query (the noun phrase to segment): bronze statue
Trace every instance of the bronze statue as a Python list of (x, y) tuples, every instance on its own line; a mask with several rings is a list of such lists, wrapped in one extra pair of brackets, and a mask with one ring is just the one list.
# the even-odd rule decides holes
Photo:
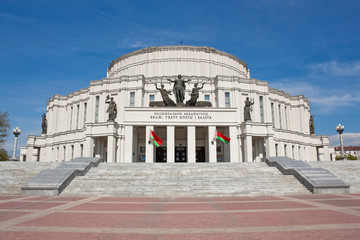
[(315, 134), (315, 130), (314, 119), (314, 115), (310, 115), (309, 123), (310, 133), (311, 134)]
[(106, 99), (105, 103), (108, 103), (109, 105), (107, 111), (109, 114), (108, 121), (114, 121), (116, 117), (117, 113), (117, 106), (115, 102), (113, 97), (110, 98), (109, 94)]
[(42, 133), (40, 134), (47, 134), (47, 123), (46, 114), (43, 114), (42, 117)]
[(173, 90), (174, 93), (176, 98), (176, 103), (179, 105), (183, 104), (185, 92), (185, 87), (186, 89), (185, 83), (191, 81), (189, 78), (187, 81), (183, 80), (181, 75), (179, 73), (178, 77), (179, 78), (175, 80), (167, 79), (167, 80), (174, 83)]
[(192, 93), (190, 94), (191, 98), (186, 102), (186, 106), (195, 106), (198, 98), (199, 96), (199, 90), (203, 88), (205, 83), (202, 83), (202, 86), (200, 87), (199, 88), (197, 83), (195, 83), (193, 90), (192, 88)]
[(245, 102), (244, 111), (244, 121), (252, 121), (250, 111), (251, 111), (251, 107), (254, 103), (255, 102), (251, 102), (249, 99), (249, 97), (247, 97)]
[(175, 102), (171, 99), (170, 99), (168, 95), (171, 95), (171, 92), (166, 90), (165, 88), (164, 90), (164, 86), (165, 85), (161, 84), (161, 88), (159, 88), (158, 89), (157, 84), (155, 84), (155, 88), (160, 91), (163, 101), (166, 107), (167, 106), (176, 106)]

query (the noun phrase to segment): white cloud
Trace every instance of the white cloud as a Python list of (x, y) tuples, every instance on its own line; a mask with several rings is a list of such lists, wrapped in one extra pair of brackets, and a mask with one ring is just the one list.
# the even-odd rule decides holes
[(330, 61), (328, 62), (324, 62), (313, 65), (309, 67), (312, 72), (316, 74), (328, 74), (338, 76), (359, 76), (360, 74), (360, 61), (347, 62), (339, 63), (336, 61)]
[(170, 45), (176, 45), (181, 43), (179, 42), (184, 42), (184, 45), (189, 44), (185, 41), (190, 38), (191, 42), (198, 41), (202, 42), (207, 40), (213, 33), (212, 33), (205, 29), (195, 29), (188, 32), (181, 32), (177, 31), (169, 30), (142, 29), (137, 31), (136, 33), (129, 33), (127, 37), (122, 39), (117, 45), (118, 48), (139, 48), (155, 46)]
[[(324, 84), (324, 81), (319, 81), (319, 79), (325, 80), (332, 77), (337, 79), (337, 81), (342, 81), (340, 76), (335, 77), (335, 74), (342, 75), (349, 74), (356, 74), (358, 70), (360, 76), (360, 61), (352, 64), (346, 64), (340, 65), (333, 61), (332, 62), (317, 64), (316, 67), (318, 75), (314, 76), (309, 73), (309, 75), (291, 79), (289, 78), (281, 79), (276, 81), (270, 82), (270, 87), (272, 87), (293, 95), (303, 95), (310, 100), (312, 109), (316, 111), (319, 114), (329, 114), (341, 110), (341, 108), (351, 108), (352, 111), (360, 106), (360, 98), (358, 84), (344, 84), (343, 88), (340, 90), (332, 84)], [(313, 68), (313, 66), (308, 68)]]
[[(360, 133), (343, 133), (343, 141), (344, 146), (360, 146)], [(333, 146), (338, 146), (340, 145), (339, 134), (335, 134), (330, 136), (330, 145)]]
[(314, 96), (318, 95), (320, 93), (320, 89), (316, 86), (308, 82), (300, 80), (294, 79), (281, 79), (281, 80), (271, 83), (270, 84), (271, 87), (283, 91), (292, 95), (307, 95), (304, 97)]

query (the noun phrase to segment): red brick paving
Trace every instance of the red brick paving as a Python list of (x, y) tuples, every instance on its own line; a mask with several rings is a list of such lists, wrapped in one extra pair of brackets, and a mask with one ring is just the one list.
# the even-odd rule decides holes
[(342, 200), (330, 200), (316, 201), (318, 202), (340, 207), (360, 207), (360, 201), (356, 199), (346, 199)]
[(120, 239), (215, 239), (277, 240), (288, 239), (294, 240), (307, 239), (325, 240), (342, 239), (360, 239), (360, 194), (334, 194), (327, 195), (286, 196), (232, 197), (200, 198), (141, 198), (119, 197), (61, 197), (27, 196), (0, 196), (0, 239), (12, 240), (23, 239), (29, 240), (58, 239), (88, 240), (97, 239), (115, 240)]
[(24, 201), (18, 201), (16, 202), (12, 202), (4, 203), (0, 204), (0, 209), (42, 209), (42, 210), (52, 208), (66, 203), (47, 202), (40, 202), (32, 201), (34, 202)]

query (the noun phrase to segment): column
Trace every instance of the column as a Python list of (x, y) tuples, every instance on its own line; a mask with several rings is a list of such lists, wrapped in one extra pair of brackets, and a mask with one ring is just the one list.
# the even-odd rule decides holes
[(324, 145), (323, 147), (324, 157), (324, 161), (331, 161), (330, 156), (330, 152), (329, 147)]
[(122, 145), (122, 140), (120, 136), (117, 140), (116, 147), (117, 145), (116, 158), (116, 162), (123, 162), (122, 152), (123, 154)]
[(214, 139), (216, 128), (215, 126), (208, 126), (208, 140), (209, 158), (209, 162), (211, 163), (215, 163), (217, 160), (216, 144), (216, 140)]
[(115, 137), (112, 135), (111, 135), (107, 137), (107, 162), (109, 162), (111, 163), (116, 161), (116, 137)]
[(196, 161), (196, 137), (195, 126), (188, 126), (187, 129), (187, 162), (190, 163), (195, 163)]
[(299, 158), (298, 145), (296, 144), (292, 145), (294, 146), (293, 152), (294, 158), (294, 160), (299, 160)]
[(245, 160), (247, 162), (252, 162), (253, 160), (252, 143), (252, 136), (246, 135), (244, 141)]
[(125, 163), (129, 163), (133, 162), (133, 126), (129, 125), (131, 126), (125, 126), (125, 131), (124, 152), (124, 161)]
[(45, 152), (46, 150), (46, 155), (44, 161), (48, 162), (52, 161), (56, 161), (56, 157), (53, 152), (52, 149), (52, 147), (48, 146), (47, 145)]
[(237, 130), (236, 126), (230, 126), (229, 129), (229, 135), (230, 139), (231, 139), (229, 144), (230, 146), (230, 162), (240, 162), (239, 151), (239, 147), (238, 149), (239, 144), (238, 141), (239, 141), (237, 137)]
[[(154, 126), (146, 126), (145, 136), (146, 148), (146, 153), (145, 162), (148, 163), (153, 163), (154, 161), (153, 157), (154, 155), (154, 146), (153, 142), (150, 138), (151, 129), (152, 131), (154, 128)], [(150, 139), (151, 143), (149, 145), (148, 142)]]
[(27, 148), (26, 161), (31, 162), (35, 161), (34, 160), (34, 157), (33, 152), (34, 148), (33, 147), (29, 147)]
[(173, 126), (167, 126), (167, 163), (174, 163), (175, 161), (175, 127)]

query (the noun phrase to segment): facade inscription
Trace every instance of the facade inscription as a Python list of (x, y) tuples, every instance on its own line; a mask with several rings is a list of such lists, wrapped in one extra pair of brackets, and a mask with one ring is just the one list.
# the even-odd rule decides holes
[(208, 114), (210, 113), (202, 112), (154, 112), (151, 116), (150, 114), (150, 119), (165, 120), (178, 120), (176, 119), (183, 120), (211, 120), (212, 118), (213, 117)]

